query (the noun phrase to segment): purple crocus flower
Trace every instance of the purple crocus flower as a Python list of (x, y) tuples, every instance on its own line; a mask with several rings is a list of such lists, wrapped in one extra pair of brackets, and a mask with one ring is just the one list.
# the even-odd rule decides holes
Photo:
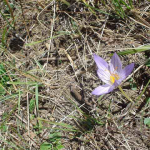
[(95, 53), (93, 56), (98, 68), (97, 73), (100, 79), (105, 83), (107, 84), (99, 86), (91, 93), (94, 95), (102, 95), (110, 92), (114, 90), (115, 88), (115, 87), (119, 86), (122, 81), (131, 73), (134, 67), (134, 63), (132, 63), (124, 68), (123, 70), (122, 68), (122, 64), (120, 60), (120, 59), (116, 53), (114, 53), (109, 64), (103, 59), (97, 55)]

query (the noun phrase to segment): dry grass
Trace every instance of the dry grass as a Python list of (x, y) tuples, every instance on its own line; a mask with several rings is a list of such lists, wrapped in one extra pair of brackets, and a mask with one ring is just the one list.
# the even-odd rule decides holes
[[(94, 0), (87, 1), (81, 0), (52, 0), (43, 1), (45, 0), (31, 1), (20, 0), (18, 1), (12, 1), (14, 8), (12, 8), (15, 24), (13, 22), (12, 13), (5, 18), (0, 14), (1, 35), (0, 62), (6, 70), (5, 74), (9, 77), (7, 84), (3, 87), (5, 94), (1, 95), (0, 110), (0, 149), (30, 149), (34, 150), (39, 149), (43, 150), (47, 148), (53, 149), (76, 150), (80, 149), (83, 150), (126, 150), (148, 150), (150, 147), (150, 132), (149, 127), (144, 124), (144, 119), (150, 117), (150, 109), (148, 100), (150, 91), (149, 82), (150, 72), (149, 67), (144, 64), (149, 56), (149, 51), (121, 56), (122, 61), (124, 66), (133, 62), (135, 63), (135, 69), (130, 79), (122, 84), (124, 91), (133, 99), (134, 103), (129, 103), (117, 89), (113, 92), (99, 98), (91, 94), (92, 90), (102, 83), (96, 73), (96, 66), (93, 60), (92, 54), (96, 53), (109, 62), (111, 53), (123, 51), (126, 49), (138, 47), (150, 43), (149, 19), (150, 13), (150, 3), (147, 1), (134, 2), (132, 10), (127, 13), (127, 17), (123, 19), (116, 15), (112, 4), (108, 1), (101, 2)], [(3, 2), (0, 2), (1, 12), (6, 15), (6, 9)], [(14, 25), (14, 29), (10, 26)]]

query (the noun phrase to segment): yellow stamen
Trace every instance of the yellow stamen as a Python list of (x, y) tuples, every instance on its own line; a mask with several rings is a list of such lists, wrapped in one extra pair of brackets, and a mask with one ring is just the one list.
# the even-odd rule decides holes
[(116, 78), (114, 79), (119, 80), (119, 78), (120, 78), (118, 74), (111, 74)]
[(118, 74), (111, 74), (110, 79), (111, 83), (114, 83), (116, 81), (114, 80), (119, 80), (119, 78), (120, 78)]
[(114, 83), (115, 82), (115, 78), (112, 74), (110, 77), (111, 84), (112, 83)]

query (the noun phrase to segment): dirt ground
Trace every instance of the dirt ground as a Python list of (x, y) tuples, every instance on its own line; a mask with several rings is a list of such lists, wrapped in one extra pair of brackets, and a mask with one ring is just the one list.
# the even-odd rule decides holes
[[(45, 150), (49, 149), (76, 150), (150, 150), (150, 128), (144, 124), (144, 118), (150, 118), (150, 108), (148, 100), (150, 97), (150, 88), (148, 85), (144, 93), (142, 93), (147, 84), (150, 78), (150, 67), (145, 65), (145, 61), (150, 57), (150, 51), (119, 56), (124, 66), (134, 62), (135, 67), (130, 77), (124, 82), (121, 85), (124, 90), (131, 98), (135, 102), (132, 104), (126, 99), (117, 88), (112, 92), (100, 97), (92, 95), (91, 92), (103, 82), (98, 77), (96, 72), (97, 68), (93, 58), (94, 53), (100, 56), (109, 62), (114, 52), (121, 52), (130, 48), (136, 48), (150, 43), (150, 7), (150, 2), (146, 1), (134, 2), (134, 9), (127, 13), (127, 18), (123, 19), (116, 15), (108, 0), (106, 5), (100, 3), (100, 1), (93, 0), (85, 2), (84, 0), (45, 0), (19, 0), (10, 2), (15, 6), (12, 8), (15, 21), (14, 29), (9, 26), (7, 20), (0, 15), (1, 39), (3, 39), (4, 32), (6, 27), (6, 39), (5, 48), (0, 48), (0, 61), (5, 67), (6, 73), (10, 78), (5, 94), (1, 96), (0, 109), (0, 144), (0, 148), (9, 149), (18, 149)], [(1, 12), (6, 11), (6, 7), (3, 2), (0, 2)], [(8, 21), (12, 23), (12, 17), (7, 17)], [(142, 92), (141, 98), (137, 98)], [(88, 4), (93, 7), (88, 7)]]

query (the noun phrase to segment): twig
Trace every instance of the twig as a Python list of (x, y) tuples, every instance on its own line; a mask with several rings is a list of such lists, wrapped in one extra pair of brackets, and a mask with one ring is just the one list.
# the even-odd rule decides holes
[[(61, 58), (52, 57), (50, 58), (42, 58), (38, 60), (41, 61), (48, 61), (46, 60), (51, 61), (59, 60), (66, 61), (69, 59), (66, 57), (62, 57), (64, 58), (59, 57)], [(77, 58), (75, 57), (71, 57), (72, 60), (75, 60)]]

